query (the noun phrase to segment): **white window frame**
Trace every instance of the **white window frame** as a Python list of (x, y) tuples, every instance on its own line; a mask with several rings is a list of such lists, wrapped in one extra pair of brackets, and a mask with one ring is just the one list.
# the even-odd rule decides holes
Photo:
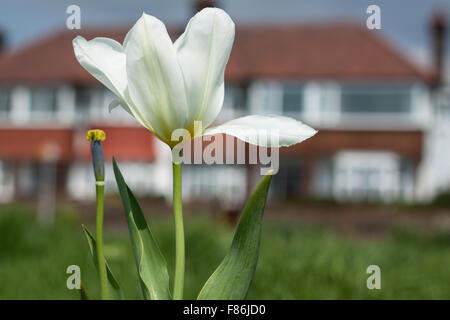
[(7, 202), (11, 200), (13, 198), (15, 189), (14, 182), (14, 178), (11, 172), (13, 171), (9, 170), (8, 165), (8, 164), (3, 163), (5, 162), (0, 161), (0, 202)]
[(11, 111), (10, 118), (13, 124), (20, 124), (28, 122), (30, 119), (30, 93), (27, 87), (21, 86), (17, 86), (12, 89), (11, 102)]
[(56, 110), (55, 115), (58, 121), (64, 124), (71, 124), (75, 122), (75, 92), (73, 88), (69, 86), (62, 86), (57, 88), (56, 89)]
[[(349, 151), (342, 151), (336, 154), (333, 159), (333, 193), (334, 197), (340, 200), (374, 200), (386, 202), (391, 202), (400, 197), (402, 186), (402, 177), (400, 157), (396, 153), (385, 151)], [(378, 174), (367, 178), (373, 180), (370, 185), (358, 186), (361, 182), (357, 171), (363, 171), (366, 179), (366, 174), (371, 171)], [(366, 193), (362, 198), (353, 195), (353, 190), (361, 190)], [(369, 193), (370, 189), (374, 190), (378, 195), (373, 197)], [(375, 181), (374, 177), (380, 181)]]
[(328, 81), (321, 83), (320, 88), (319, 115), (320, 125), (325, 127), (330, 126), (334, 126), (341, 121), (341, 112), (340, 114), (341, 107), (341, 88), (338, 82), (331, 81)]

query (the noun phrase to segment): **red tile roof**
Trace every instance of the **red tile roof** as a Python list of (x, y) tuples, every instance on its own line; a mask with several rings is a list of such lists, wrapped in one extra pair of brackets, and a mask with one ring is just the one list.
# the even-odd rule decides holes
[[(338, 23), (334, 24), (294, 25), (273, 25), (238, 27), (236, 31), (236, 38), (226, 73), (227, 81), (247, 81), (257, 78), (287, 78), (304, 79), (317, 78), (340, 79), (417, 79), (425, 81), (431, 81), (431, 72), (422, 70), (408, 60), (375, 31), (368, 30), (365, 26), (348, 23)], [(0, 61), (0, 83), (9, 83), (52, 84), (52, 83), (97, 84), (97, 81), (78, 65), (75, 59), (71, 42), (76, 35), (80, 34), (89, 39), (99, 36), (110, 37), (122, 42), (128, 28), (118, 30), (64, 31), (50, 36), (4, 57)]]
[(301, 78), (329, 78), (333, 79), (384, 78), (418, 78), (428, 81), (430, 76), (429, 71), (421, 70), (393, 47), (375, 31), (368, 30), (365, 26), (349, 23), (337, 23), (333, 24), (289, 26), (271, 26), (253, 27), (238, 29), (236, 37), (236, 41), (229, 67), (230, 78), (240, 77)]

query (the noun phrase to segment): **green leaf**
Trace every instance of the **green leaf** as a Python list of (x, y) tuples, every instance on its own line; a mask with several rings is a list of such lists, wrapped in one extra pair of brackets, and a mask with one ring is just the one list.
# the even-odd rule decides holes
[(80, 300), (90, 300), (86, 290), (82, 281), (80, 284)]
[(248, 200), (244, 208), (238, 224), (230, 250), (216, 270), (209, 278), (200, 292), (198, 298), (200, 300), (207, 300), (211, 299), (222, 300), (232, 300), (245, 299), (255, 273), (259, 252), (262, 217), (271, 180), (271, 174), (267, 174), (262, 179)]
[(171, 299), (169, 287), (169, 277), (166, 262), (147, 224), (141, 209), (135, 197), (125, 182), (114, 158), (113, 159), (113, 167), (116, 180), (122, 200), (125, 213), (134, 254), (140, 282), (143, 293), (145, 299), (162, 300), (166, 300)]
[[(105, 262), (107, 271), (107, 276), (108, 284), (107, 282), (108, 290), (108, 298), (114, 300), (123, 300), (123, 294), (118, 282), (111, 271), (107, 262), (105, 258)], [(96, 245), (96, 240), (89, 231), (83, 224), (82, 227), (89, 245), (90, 250), (92, 255), (95, 266), (98, 272), (98, 265)], [(82, 284), (81, 293), (83, 297), (84, 295), (88, 299), (83, 285)]]

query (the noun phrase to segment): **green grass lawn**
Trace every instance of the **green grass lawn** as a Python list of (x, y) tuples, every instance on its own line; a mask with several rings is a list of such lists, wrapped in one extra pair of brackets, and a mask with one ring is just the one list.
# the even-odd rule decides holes
[[(255, 278), (249, 293), (249, 299), (416, 299), (450, 299), (450, 232), (441, 232), (428, 235), (408, 230), (397, 230), (387, 237), (375, 241), (350, 239), (330, 230), (302, 226), (298, 223), (277, 222), (266, 219), (264, 223), (260, 256)], [(80, 266), (84, 283), (91, 298), (97, 298), (99, 293), (97, 276), (80, 225), (82, 221), (74, 215), (60, 213), (53, 228), (43, 226), (36, 222), (27, 208), (14, 206), (2, 206), (0, 210), (0, 299), (78, 299), (80, 293), (66, 289), (66, 267), (75, 264)], [(201, 287), (223, 257), (232, 239), (233, 229), (213, 221), (209, 218), (188, 216), (186, 220), (186, 273), (185, 298), (195, 299)], [(109, 233), (106, 237), (105, 251), (111, 267), (122, 287), (127, 298), (139, 300), (140, 294), (135, 266), (127, 233)], [(172, 220), (159, 218), (148, 220), (168, 262), (170, 275), (173, 273), (174, 244)], [(366, 267), (372, 264), (380, 265), (382, 284), (381, 290), (368, 290), (366, 286)]]

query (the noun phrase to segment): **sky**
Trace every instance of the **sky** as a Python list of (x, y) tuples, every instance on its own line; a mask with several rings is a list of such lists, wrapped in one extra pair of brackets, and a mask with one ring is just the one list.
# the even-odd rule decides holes
[[(364, 22), (369, 15), (365, 12), (368, 6), (374, 4), (381, 8), (381, 28), (380, 32), (409, 57), (417, 62), (427, 65), (430, 61), (429, 21), (433, 11), (438, 9), (450, 13), (450, 0), (223, 0), (215, 2), (228, 12), (237, 25), (273, 23), (305, 23), (313, 21), (331, 21), (354, 20)], [(144, 11), (157, 17), (169, 25), (184, 25), (193, 13), (193, 0), (53, 0), (1, 0), (0, 9), (0, 27), (6, 34), (9, 48), (13, 50), (21, 47), (35, 39), (65, 28), (68, 15), (65, 11), (69, 5), (75, 4), (81, 7), (81, 27), (104, 26), (131, 26)], [(450, 41), (450, 32), (446, 39)]]

